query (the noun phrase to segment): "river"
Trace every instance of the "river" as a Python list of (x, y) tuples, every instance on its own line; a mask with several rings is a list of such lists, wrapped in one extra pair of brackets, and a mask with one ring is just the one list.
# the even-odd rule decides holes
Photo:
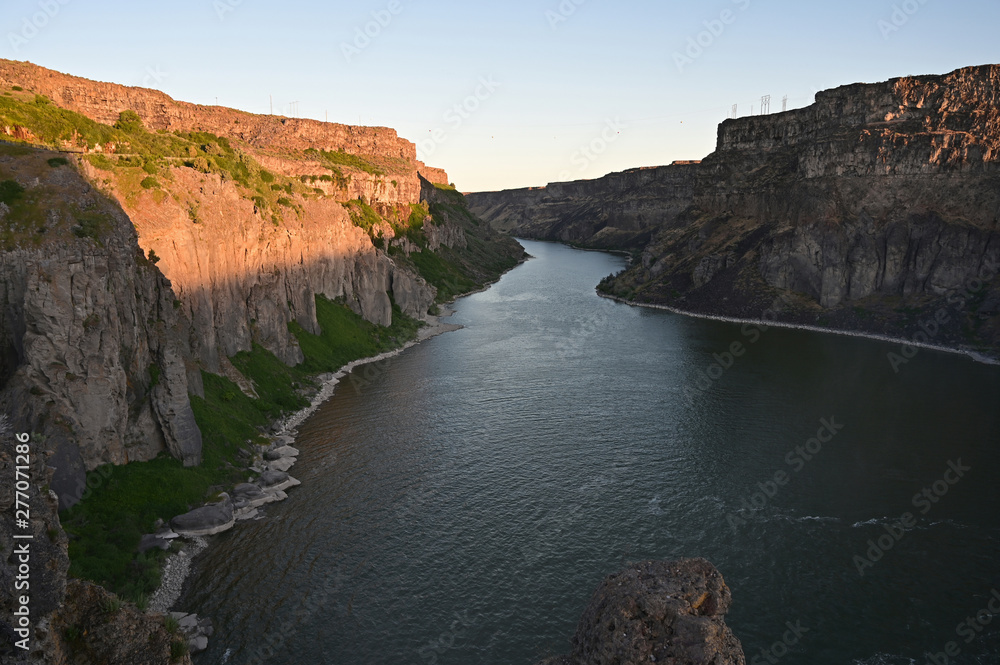
[[(631, 561), (702, 556), (720, 568), (735, 597), (727, 622), (755, 662), (820, 665), (920, 663), (955, 642), (961, 654), (952, 663), (997, 663), (1000, 656), (1000, 617), (979, 613), (986, 625), (959, 631), (959, 623), (987, 608), (994, 589), (1000, 589), (1000, 369), (957, 355), (923, 349), (897, 372), (886, 357), (899, 346), (864, 338), (702, 320), (603, 300), (593, 290), (600, 279), (625, 265), (621, 257), (522, 240), (533, 258), (486, 291), (457, 301), (452, 319), (465, 329), (433, 338), (382, 364), (357, 369), (301, 428), (297, 445), (303, 452), (292, 474), (302, 481), (286, 502), (267, 507), (266, 516), (216, 537), (199, 561), (178, 608), (214, 618), (217, 627), (208, 651), (194, 658), (197, 664), (411, 663), (532, 665), (545, 656), (568, 653), (576, 623), (600, 579)], [(788, 631), (788, 621), (801, 628), (797, 642), (763, 656)]]

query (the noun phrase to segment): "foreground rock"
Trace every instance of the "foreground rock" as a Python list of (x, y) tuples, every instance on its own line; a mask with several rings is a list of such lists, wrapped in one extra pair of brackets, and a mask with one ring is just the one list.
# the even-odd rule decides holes
[(206, 650), (208, 645), (208, 638), (214, 634), (214, 626), (210, 618), (201, 618), (196, 614), (189, 614), (182, 612), (171, 612), (170, 616), (178, 622), (179, 630), (187, 641), (189, 652), (193, 654)]
[(186, 654), (175, 658), (171, 657), (173, 643), (184, 639), (168, 633), (160, 617), (143, 613), (130, 603), (122, 603), (102, 588), (91, 583), (72, 580), (68, 583), (68, 591), (65, 605), (59, 610), (56, 624), (64, 627), (51, 654), (50, 662), (86, 665), (161, 665), (168, 663), (176, 665), (191, 665), (190, 657)]
[(741, 644), (723, 621), (731, 603), (731, 593), (718, 570), (705, 559), (684, 559), (670, 562), (653, 561), (636, 564), (621, 572), (607, 577), (593, 596), (578, 626), (571, 655), (547, 659), (539, 665), (622, 665), (657, 663), (676, 665), (745, 665), (746, 661)]
[(232, 502), (227, 494), (223, 494), (224, 499), (219, 503), (207, 505), (171, 519), (171, 526), (176, 533), (183, 537), (191, 538), (212, 535), (228, 530), (235, 524), (234, 510)]

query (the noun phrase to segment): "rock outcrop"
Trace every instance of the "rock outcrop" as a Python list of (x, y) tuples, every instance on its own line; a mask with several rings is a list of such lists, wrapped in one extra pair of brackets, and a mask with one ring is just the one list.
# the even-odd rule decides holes
[(76, 500), (84, 490), (85, 472), (101, 465), (150, 459), (166, 449), (189, 466), (201, 461), (201, 439), (188, 398), (188, 322), (174, 305), (176, 297), (168, 281), (141, 251), (133, 225), (121, 207), (69, 166), (53, 168), (46, 162), (55, 155), (42, 151), (16, 156), (0, 156), (0, 178), (19, 182), (45, 213), (44, 222), (29, 232), (28, 240), (0, 253), (0, 354), (0, 410), (10, 415), (13, 427), (45, 437), (44, 449), (54, 454), (49, 464), (57, 469), (51, 485), (64, 508)]
[(791, 303), (778, 317), (785, 321), (908, 337), (920, 332), (920, 322), (944, 309), (948, 318), (929, 341), (934, 344), (973, 347), (996, 355), (1000, 347), (1000, 227), (1000, 65), (964, 68), (943, 76), (906, 77), (877, 84), (856, 84), (818, 93), (814, 105), (784, 113), (727, 120), (719, 126), (717, 150), (699, 163), (630, 171), (587, 182), (558, 184), (539, 189), (468, 195), (474, 211), (506, 232), (597, 247), (634, 250), (637, 258), (628, 271), (603, 285), (607, 293), (638, 302), (662, 304), (697, 313), (759, 319), (778, 295)]
[[(304, 359), (289, 323), (318, 334), (315, 298), (340, 299), (366, 319), (381, 326), (391, 323), (393, 299), (406, 316), (424, 318), (437, 291), (413, 270), (374, 246), (372, 237), (356, 224), (343, 203), (357, 198), (388, 218), (405, 220), (422, 200), (428, 180), (447, 181), (447, 174), (416, 161), (415, 146), (387, 128), (366, 128), (267, 116), (177, 102), (157, 91), (87, 81), (25, 63), (0, 60), (0, 81), (30, 103), (53, 103), (101, 123), (114, 124), (124, 111), (135, 111), (146, 130), (210, 132), (235, 144), (234, 168), (268, 169), (269, 182), (282, 177), (302, 182), (294, 195), (286, 179), (280, 209), (266, 210), (243, 181), (157, 156), (154, 184), (137, 185), (145, 173), (81, 158), (11, 147), (0, 152), (0, 180), (15, 180), (46, 220), (16, 230), (9, 205), (0, 210), (11, 230), (0, 249), (0, 403), (18, 428), (45, 435), (56, 473), (52, 486), (66, 508), (83, 492), (85, 473), (101, 465), (150, 460), (165, 449), (189, 466), (201, 462), (201, 437), (187, 395), (202, 395), (201, 372), (236, 375), (227, 358), (260, 345), (291, 366)], [(129, 149), (127, 143), (90, 144), (75, 132), (58, 143), (64, 151), (111, 154)], [(0, 131), (12, 137), (34, 142), (31, 129), (6, 121)], [(453, 241), (436, 227), (435, 249)], [(342, 167), (321, 162), (334, 152)]]
[[(69, 563), (66, 534), (60, 528), (57, 499), (53, 493), (43, 489), (50, 482), (52, 471), (47, 465), (49, 458), (35, 440), (28, 442), (29, 464), (25, 465), (25, 457), (18, 458), (16, 434), (5, 415), (0, 415), (0, 496), (0, 663), (37, 662), (59, 639), (58, 628), (53, 626), (53, 616), (65, 599)], [(29, 542), (29, 589), (16, 587), (20, 563), (14, 549)], [(30, 530), (15, 529), (15, 505), (18, 498), (30, 508)], [(22, 608), (19, 599), (26, 591), (29, 596), (30, 633), (14, 632), (24, 630), (15, 614)], [(28, 466), (23, 470), (30, 479), (27, 491), (16, 496), (16, 466)], [(14, 646), (16, 642), (26, 639), (27, 651)], [(14, 540), (14, 534), (31, 535), (30, 539)]]
[(683, 559), (675, 562), (653, 561), (636, 564), (619, 573), (608, 576), (595, 593), (583, 614), (572, 643), (572, 651), (569, 655), (548, 659), (539, 665), (644, 665), (648, 663), (670, 663), (674, 665), (746, 665), (741, 644), (725, 623), (724, 618), (731, 604), (731, 593), (717, 569), (704, 559)]

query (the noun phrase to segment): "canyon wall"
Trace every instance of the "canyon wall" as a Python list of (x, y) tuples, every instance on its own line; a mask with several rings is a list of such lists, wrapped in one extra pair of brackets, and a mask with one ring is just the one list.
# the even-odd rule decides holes
[(0, 59), (0, 87), (8, 88), (16, 85), (49, 98), (59, 107), (71, 110), (106, 125), (114, 125), (123, 109), (135, 111), (150, 130), (207, 132), (244, 142), (257, 149), (284, 153), (316, 149), (400, 160), (432, 182), (447, 184), (447, 174), (441, 169), (427, 167), (416, 159), (415, 144), (400, 137), (392, 128), (355, 126), (270, 115), (258, 115), (219, 106), (206, 106), (176, 101), (161, 91), (88, 80), (40, 67), (30, 63)]
[[(0, 207), (0, 221), (5, 229), (0, 255), (0, 405), (17, 428), (44, 436), (56, 472), (52, 484), (65, 508), (84, 490), (85, 473), (101, 465), (149, 460), (166, 450), (189, 466), (201, 462), (201, 439), (187, 394), (202, 394), (201, 371), (235, 376), (228, 358), (259, 344), (290, 366), (304, 359), (288, 323), (317, 334), (316, 295), (344, 302), (369, 322), (390, 325), (394, 303), (409, 317), (424, 319), (437, 294), (411, 265), (380, 250), (344, 204), (351, 200), (398, 224), (381, 223), (386, 244), (422, 201), (430, 182), (447, 182), (447, 174), (416, 161), (415, 146), (387, 128), (368, 128), (252, 114), (177, 102), (156, 91), (88, 81), (23, 63), (0, 60), (0, 88), (10, 102), (0, 130), (12, 138), (36, 144), (41, 126), (32, 127), (16, 104), (53, 104), (108, 126), (118, 122), (123, 111), (136, 111), (146, 131), (208, 132), (231, 142), (223, 149), (207, 134), (189, 159), (160, 154), (118, 157), (132, 149), (126, 139), (100, 145), (75, 133), (56, 142), (62, 153), (0, 144), (0, 179), (19, 184), (27, 205)], [(465, 239), (447, 224), (433, 229), (436, 249)], [(232, 165), (229, 171), (205, 167), (212, 154)], [(245, 178), (257, 177), (257, 191)]]
[[(189, 323), (174, 305), (175, 296), (168, 280), (144, 258), (133, 225), (119, 205), (96, 189), (72, 167), (51, 168), (47, 162), (54, 153), (34, 152), (16, 156), (0, 156), (0, 178), (23, 182), (42, 214), (29, 229), (6, 220), (8, 234), (19, 230), (22, 241), (0, 253), (0, 357), (0, 409), (18, 430), (38, 432), (56, 470), (52, 483), (64, 507), (83, 491), (84, 472), (102, 464), (146, 460), (166, 449), (189, 466), (201, 461), (201, 439), (188, 398)], [(88, 236), (82, 234), (81, 219), (99, 220)], [(12, 212), (3, 205), (0, 216), (13, 216)]]
[[(780, 316), (788, 321), (909, 337), (918, 329), (919, 317), (946, 307), (950, 318), (932, 342), (971, 347), (994, 354), (1000, 346), (1000, 239), (997, 226), (1000, 210), (1000, 65), (963, 68), (943, 76), (905, 77), (878, 84), (856, 84), (818, 93), (814, 105), (783, 113), (724, 121), (719, 127), (717, 149), (699, 164), (670, 166), (613, 174), (594, 181), (555, 184), (541, 189), (473, 194), (468, 197), (474, 210), (498, 228), (530, 237), (567, 241), (586, 246), (636, 250), (636, 260), (629, 270), (601, 288), (624, 299), (674, 306), (680, 310), (758, 319), (779, 294), (789, 304)], [(650, 237), (635, 236), (637, 204), (647, 211), (641, 222)]]

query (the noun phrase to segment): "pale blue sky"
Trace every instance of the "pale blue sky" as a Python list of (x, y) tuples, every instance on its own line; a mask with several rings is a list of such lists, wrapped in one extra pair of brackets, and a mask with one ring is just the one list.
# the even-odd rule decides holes
[[(771, 94), (771, 112), (778, 111), (786, 94), (791, 109), (809, 104), (816, 90), (856, 82), (872, 82), (909, 74), (945, 73), (962, 66), (1000, 62), (1000, 3), (996, 0), (844, 0), (821, 3), (785, 0), (715, 0), (699, 3), (593, 0), (513, 0), (485, 3), (420, 0), (355, 0), (347, 2), (236, 0), (111, 1), (65, 0), (4, 0), (0, 55), (95, 79), (159, 88), (177, 99), (266, 113), (273, 94), (275, 113), (291, 114), (290, 102), (298, 101), (298, 116), (355, 124), (389, 126), (419, 145), (426, 162), (445, 168), (462, 191), (542, 185), (560, 179), (595, 178), (612, 171), (704, 157), (714, 148), (717, 125), (737, 103), (740, 116), (759, 109), (761, 95)], [(371, 43), (354, 45), (356, 33), (370, 23)], [(679, 67), (676, 55), (692, 58)], [(704, 46), (685, 52), (699, 38)]]

